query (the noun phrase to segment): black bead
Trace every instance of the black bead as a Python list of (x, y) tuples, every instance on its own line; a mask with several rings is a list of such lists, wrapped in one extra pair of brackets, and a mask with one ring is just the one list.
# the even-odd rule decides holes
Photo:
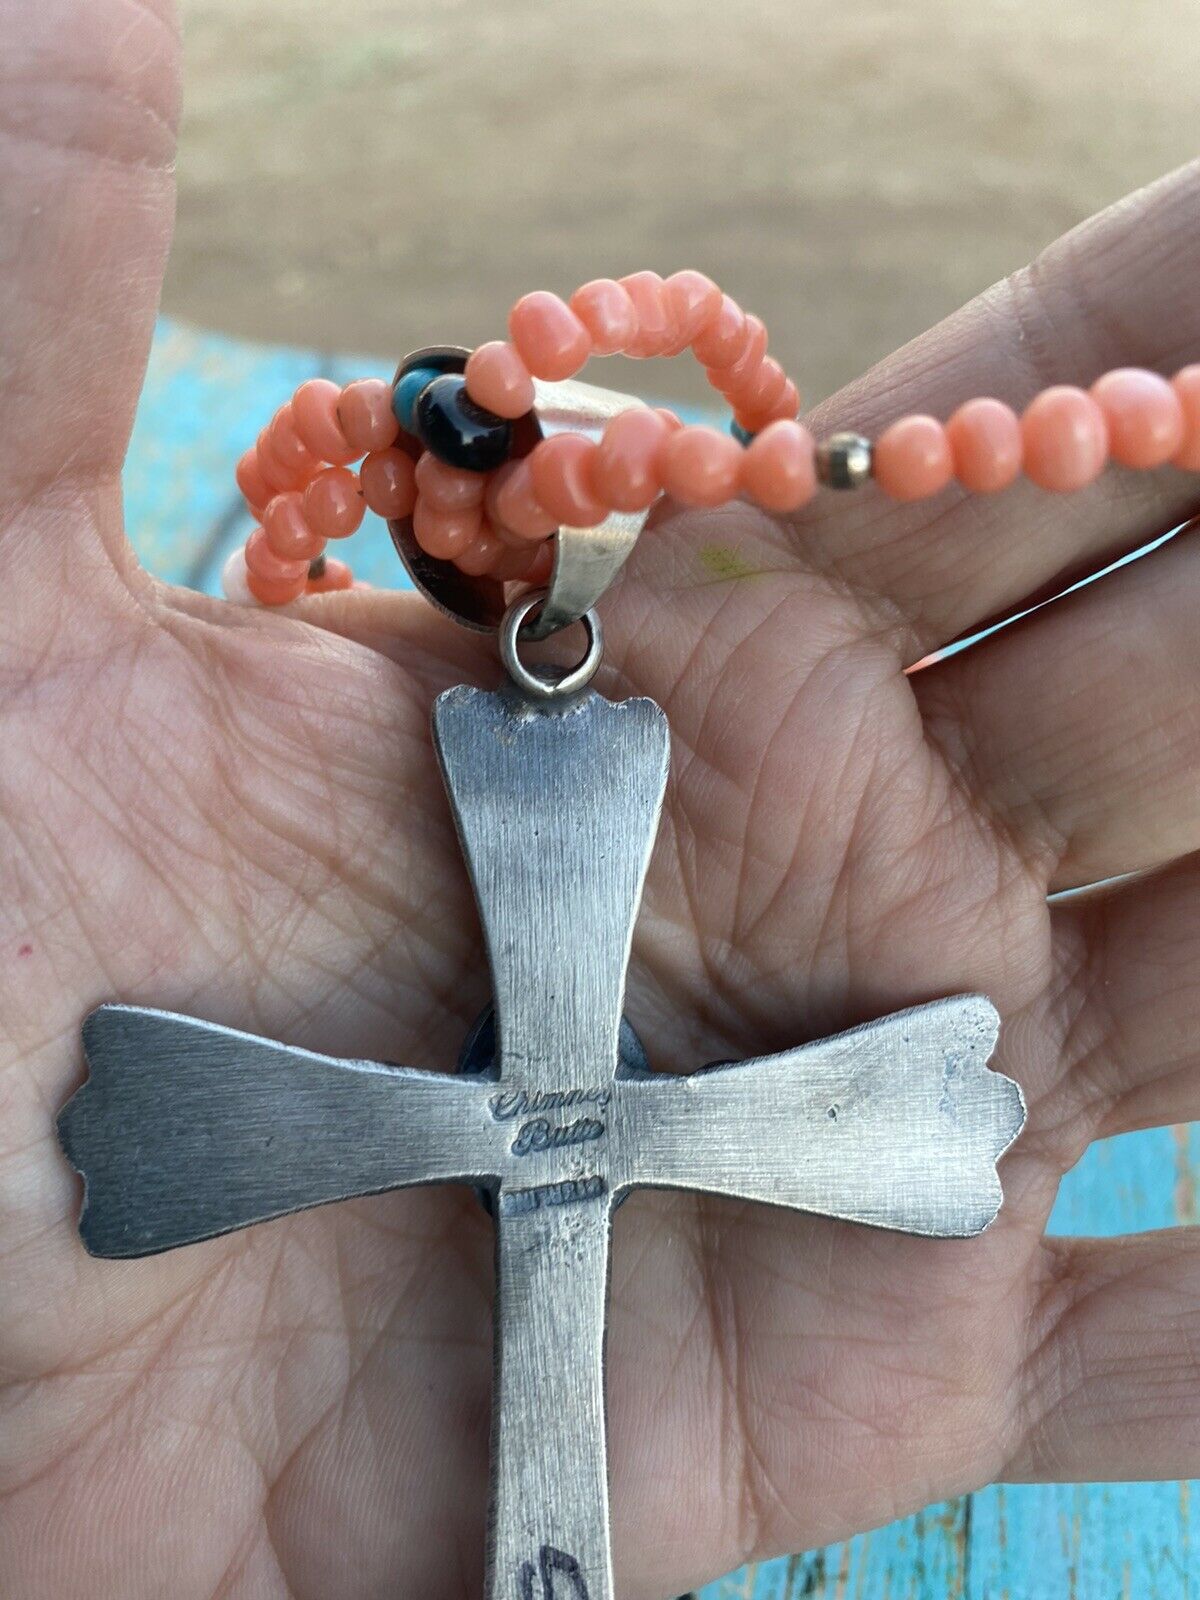
[(420, 393), (415, 408), (416, 431), (422, 442), (435, 457), (450, 466), (478, 473), (490, 472), (508, 459), (512, 445), (512, 424), (476, 404), (466, 392), (465, 379), (461, 374), (445, 374), (429, 383)]

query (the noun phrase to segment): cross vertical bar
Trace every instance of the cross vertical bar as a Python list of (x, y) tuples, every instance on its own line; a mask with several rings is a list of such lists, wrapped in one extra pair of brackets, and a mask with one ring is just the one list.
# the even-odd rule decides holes
[(581, 1202), (531, 1207), (520, 1190), (501, 1192), (496, 1221), (495, 1372), (492, 1439), (493, 1466), (486, 1600), (612, 1600), (604, 1388), (604, 1350), (611, 1212), (608, 1194)]

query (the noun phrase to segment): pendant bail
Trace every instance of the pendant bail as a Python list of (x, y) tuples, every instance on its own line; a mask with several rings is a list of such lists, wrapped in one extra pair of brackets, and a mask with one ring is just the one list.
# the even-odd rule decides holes
[[(582, 619), (608, 589), (633, 548), (649, 513), (645, 511), (613, 512), (593, 528), (561, 527), (554, 533), (554, 564), (545, 597), (536, 619), (525, 628), (525, 637), (542, 639)], [(416, 588), (439, 610), (473, 631), (498, 632), (508, 608), (504, 582), (491, 576), (471, 577), (452, 563), (430, 556), (416, 541), (411, 517), (392, 520), (387, 524), (396, 549)], [(514, 424), (514, 457), (526, 456), (540, 440), (561, 433), (577, 433), (598, 442), (609, 419), (623, 411), (645, 404), (639, 398), (575, 380), (550, 382), (534, 379), (535, 402), (530, 412)], [(413, 351), (399, 364), (395, 382), (416, 367), (461, 374), (471, 353), (465, 347), (435, 346)], [(414, 454), (422, 448), (414, 436), (401, 433), (400, 444)]]

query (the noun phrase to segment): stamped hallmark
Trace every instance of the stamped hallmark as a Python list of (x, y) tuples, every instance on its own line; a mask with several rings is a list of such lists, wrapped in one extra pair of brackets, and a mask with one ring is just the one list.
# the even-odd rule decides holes
[(565, 1126), (556, 1126), (543, 1117), (529, 1121), (522, 1126), (511, 1146), (511, 1153), (519, 1157), (583, 1144), (600, 1139), (606, 1132), (605, 1124), (597, 1119), (584, 1118)]
[(574, 1088), (558, 1091), (532, 1091), (524, 1089), (493, 1095), (488, 1102), (489, 1110), (496, 1121), (514, 1120), (520, 1117), (531, 1117), (547, 1111), (558, 1111), (590, 1106), (599, 1111), (605, 1111), (611, 1102), (612, 1093), (611, 1086), (586, 1088)]
[(521, 1189), (506, 1188), (501, 1192), (500, 1209), (502, 1215), (523, 1215), (532, 1212), (601, 1198), (607, 1191), (605, 1180), (596, 1174), (584, 1177), (565, 1180), (561, 1182)]
[(537, 1565), (530, 1561), (523, 1561), (518, 1574), (520, 1600), (589, 1600), (588, 1589), (578, 1561), (574, 1557), (547, 1544), (541, 1547)]

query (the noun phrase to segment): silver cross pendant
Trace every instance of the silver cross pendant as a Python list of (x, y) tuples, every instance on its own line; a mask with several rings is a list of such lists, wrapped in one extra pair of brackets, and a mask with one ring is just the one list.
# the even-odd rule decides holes
[(586, 687), (586, 671), (556, 682), (519, 665), (510, 616), (504, 656), (514, 682), (497, 693), (461, 686), (440, 696), (433, 714), (435, 744), (479, 908), (491, 971), (495, 1009), (474, 1032), (456, 1075), (332, 1058), (163, 1011), (107, 1004), (83, 1026), (89, 1077), (60, 1113), (60, 1140), (86, 1185), (80, 1232), (94, 1255), (131, 1258), (175, 1248), (319, 1204), (415, 1185), (465, 1182), (483, 1191), (494, 1217), (496, 1259), (492, 1490), (485, 1592), (489, 1600), (613, 1600), (605, 1434), (604, 1352), (611, 1221), (615, 1205), (634, 1187), (698, 1190), (921, 1235), (965, 1238), (986, 1228), (1002, 1202), (995, 1162), (1020, 1131), (1025, 1113), (1018, 1085), (986, 1067), (1000, 1024), (991, 1002), (975, 994), (942, 999), (791, 1050), (677, 1076), (651, 1072), (623, 1009), (630, 943), (668, 775), (667, 719), (650, 699), (609, 702)]

